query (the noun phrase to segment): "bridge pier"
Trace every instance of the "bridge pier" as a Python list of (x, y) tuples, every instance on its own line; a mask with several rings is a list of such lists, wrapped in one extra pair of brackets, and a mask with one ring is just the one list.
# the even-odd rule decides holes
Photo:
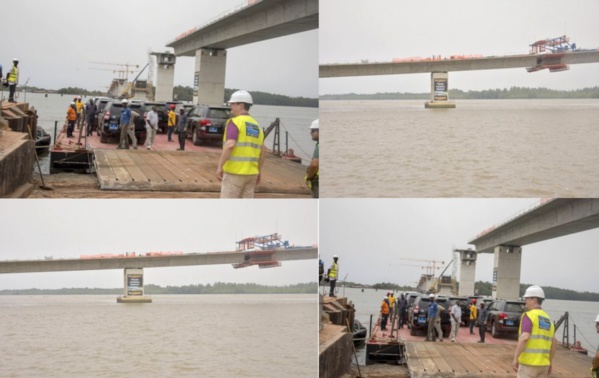
[(124, 296), (116, 298), (118, 303), (151, 303), (152, 301), (151, 297), (144, 296), (143, 279), (143, 268), (124, 268)]
[(194, 95), (193, 100), (194, 104), (222, 105), (224, 101), (226, 63), (227, 51), (223, 49), (217, 49), (201, 48), (196, 51), (194, 86)]
[(494, 254), (494, 263), (493, 280), (492, 299), (498, 299), (516, 300), (519, 298), (522, 249), (518, 246), (505, 246), (501, 245), (495, 247)]
[(156, 88), (155, 101), (173, 101), (174, 68), (176, 60), (176, 56), (172, 53), (167, 52), (161, 53), (156, 52), (151, 54), (156, 56), (157, 66)]
[(458, 295), (463, 296), (473, 296), (475, 293), (475, 274), (477, 254), (475, 250), (469, 249), (465, 250), (453, 250), (460, 253), (460, 270), (459, 291)]
[(425, 102), (425, 108), (430, 108), (434, 109), (443, 108), (454, 108), (456, 107), (455, 103), (449, 101), (448, 86), (448, 72), (431, 72), (431, 101)]

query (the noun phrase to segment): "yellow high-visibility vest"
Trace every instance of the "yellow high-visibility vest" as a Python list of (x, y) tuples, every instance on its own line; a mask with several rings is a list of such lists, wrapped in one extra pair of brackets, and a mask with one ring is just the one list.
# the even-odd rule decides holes
[(15, 66), (13, 66), (9, 72), (7, 81), (11, 84), (16, 84), (18, 81), (19, 72), (17, 67)]
[(532, 327), (530, 336), (526, 343), (525, 349), (518, 358), (519, 364), (534, 366), (546, 366), (550, 365), (550, 355), (554, 333), (554, 325), (549, 316), (542, 309), (533, 309), (523, 314), (520, 322), (519, 333), (522, 334), (522, 319), (526, 314), (532, 323)]
[[(225, 163), (223, 167), (223, 171), (229, 174), (244, 175), (259, 175), (259, 164), (262, 147), (264, 140), (264, 135), (263, 131), (255, 120), (250, 115), (240, 115), (230, 119), (226, 122), (227, 128), (230, 120), (236, 125), (239, 131), (238, 138), (229, 158)], [(226, 141), (226, 130), (223, 136), (223, 140)]]

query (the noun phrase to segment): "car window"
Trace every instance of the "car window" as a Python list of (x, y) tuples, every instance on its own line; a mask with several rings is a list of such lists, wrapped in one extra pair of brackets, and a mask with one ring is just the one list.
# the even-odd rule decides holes
[(505, 311), (508, 312), (524, 312), (524, 304), (522, 303), (508, 303), (507, 302)]
[(207, 113), (207, 118), (229, 118), (229, 115), (230, 113), (228, 109), (209, 109)]

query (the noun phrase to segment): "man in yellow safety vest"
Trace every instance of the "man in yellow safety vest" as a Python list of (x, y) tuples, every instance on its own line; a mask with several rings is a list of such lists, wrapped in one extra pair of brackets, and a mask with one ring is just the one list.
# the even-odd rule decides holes
[(554, 337), (555, 330), (554, 325), (549, 316), (541, 309), (541, 305), (545, 297), (543, 289), (539, 286), (533, 285), (528, 288), (523, 296), (527, 310), (522, 316), (520, 321), (518, 345), (514, 356), (513, 365), (518, 377), (548, 377), (551, 372), (551, 365), (555, 352), (556, 341)]
[(15, 102), (14, 97), (16, 91), (16, 87), (18, 83), (19, 73), (19, 71), (17, 67), (19, 62), (17, 58), (13, 59), (13, 65), (9, 71), (8, 71), (6, 79), (9, 86), (9, 99), (8, 101), (13, 103)]
[(335, 297), (335, 287), (339, 272), (339, 268), (337, 263), (338, 261), (338, 256), (334, 254), (333, 261), (333, 262), (328, 270), (327, 275), (328, 278), (330, 283), (330, 289), (329, 296), (331, 297)]
[(223, 136), (224, 145), (216, 173), (218, 180), (222, 182), (221, 187), (221, 198), (253, 198), (255, 187), (259, 184), (265, 157), (264, 133), (258, 122), (249, 115), (249, 110), (253, 103), (251, 95), (246, 91), (241, 90), (233, 93), (228, 103), (233, 117), (226, 121), (226, 129)]

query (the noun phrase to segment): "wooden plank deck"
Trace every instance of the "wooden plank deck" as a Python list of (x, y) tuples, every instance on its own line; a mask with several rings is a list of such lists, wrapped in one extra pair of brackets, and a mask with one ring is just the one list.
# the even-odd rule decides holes
[[(501, 377), (515, 377), (515, 373), (512, 368), (512, 362), (516, 344), (484, 344), (440, 342), (405, 341), (407, 363), (410, 374), (412, 378), (433, 377), (471, 377), (475, 376), (500, 378)], [(591, 358), (563, 348), (558, 347), (556, 352), (554, 365), (552, 369), (551, 377), (588, 377), (591, 362)]]
[[(101, 190), (137, 191), (202, 192), (220, 192), (220, 183), (217, 179), (215, 173), (221, 151), (211, 152), (177, 151), (100, 149), (94, 149), (96, 170)], [(263, 169), (261, 182), (256, 189), (256, 193), (288, 194), (308, 197), (310, 193), (304, 182), (304, 178), (306, 167), (268, 154)]]

